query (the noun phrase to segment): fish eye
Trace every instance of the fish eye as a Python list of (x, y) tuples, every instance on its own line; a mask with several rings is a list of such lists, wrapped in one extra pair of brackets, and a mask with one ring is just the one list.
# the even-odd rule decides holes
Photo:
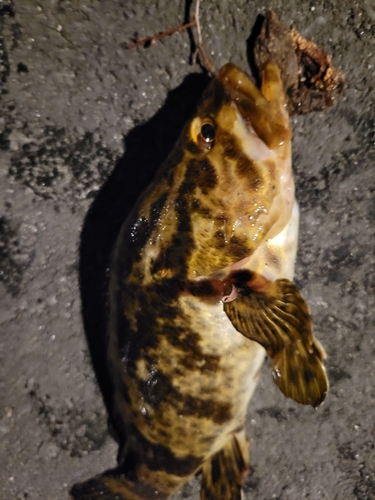
[(190, 137), (192, 140), (192, 144), (199, 149), (195, 152), (206, 153), (210, 151), (214, 145), (215, 139), (217, 132), (217, 128), (215, 123), (210, 117), (206, 117), (202, 118), (198, 116), (192, 120), (190, 127)]
[(201, 135), (205, 141), (205, 142), (209, 143), (213, 142), (213, 141), (215, 137), (215, 130), (214, 126), (210, 123), (206, 123), (202, 125), (201, 131)]
[(201, 120), (200, 125), (200, 129), (197, 138), (197, 144), (201, 150), (206, 150), (207, 152), (211, 150), (214, 144), (215, 137), (216, 133), (216, 129), (214, 123), (209, 119), (204, 119), (206, 120)]

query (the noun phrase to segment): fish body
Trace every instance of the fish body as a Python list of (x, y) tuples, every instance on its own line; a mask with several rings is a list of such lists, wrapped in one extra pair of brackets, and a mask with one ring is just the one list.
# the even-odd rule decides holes
[(207, 88), (194, 116), (185, 127), (173, 151), (123, 225), (114, 253), (111, 273), (109, 341), (108, 358), (115, 389), (114, 418), (126, 441), (120, 452), (119, 469), (72, 488), (73, 499), (167, 499), (195, 473), (202, 470), (201, 499), (240, 499), (242, 475), (248, 466), (248, 446), (243, 429), (247, 407), (255, 388), (266, 352), (273, 360), (275, 381), (285, 394), (299, 402), (316, 406), (323, 400), (328, 387), (323, 365), (324, 351), (313, 335), (307, 305), (292, 282), (298, 235), (298, 206), (295, 200), (291, 163), (291, 134), (278, 67), (272, 64), (265, 66), (260, 91), (239, 68), (229, 63), (223, 67)]

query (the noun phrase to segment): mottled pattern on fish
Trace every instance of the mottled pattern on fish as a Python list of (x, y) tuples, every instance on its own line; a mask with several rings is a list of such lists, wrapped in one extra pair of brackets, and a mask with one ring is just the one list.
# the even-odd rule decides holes
[[(247, 407), (256, 383), (266, 350), (273, 360), (275, 371), (282, 380), (279, 386), (285, 394), (303, 403), (318, 405), (327, 389), (322, 361), (325, 353), (313, 338), (307, 306), (303, 307), (292, 279), (298, 232), (298, 208), (295, 202), (291, 168), (290, 131), (278, 68), (271, 64), (264, 69), (261, 93), (246, 75), (231, 63), (221, 69), (208, 88), (194, 117), (186, 126), (173, 152), (159, 172), (154, 182), (141, 197), (122, 229), (115, 252), (112, 271), (109, 361), (116, 390), (114, 412), (122, 433), (126, 435), (126, 444), (120, 452), (121, 462), (119, 472), (93, 480), (86, 496), (73, 489), (73, 498), (99, 498), (99, 489), (106, 499), (116, 493), (120, 499), (153, 498), (156, 490), (159, 498), (167, 498), (201, 467), (203, 474), (201, 498), (239, 499), (242, 475), (247, 466), (247, 441), (242, 431)], [(254, 323), (253, 307), (263, 308), (264, 303), (271, 318)], [(300, 368), (289, 365), (299, 345), (305, 354)], [(313, 372), (305, 367), (311, 357), (314, 364)], [(312, 372), (312, 382), (299, 374)]]

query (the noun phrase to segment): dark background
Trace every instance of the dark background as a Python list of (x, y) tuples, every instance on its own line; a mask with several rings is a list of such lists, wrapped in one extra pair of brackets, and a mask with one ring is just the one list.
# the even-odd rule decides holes
[[(138, 32), (142, 37), (184, 22), (186, 5), (182, 0), (138, 1), (135, 8), (130, 1), (4, 0), (0, 2), (0, 256), (0, 498), (4, 500), (66, 499), (68, 485), (115, 465), (117, 447), (108, 434), (103, 399), (96, 382), (84, 333), (88, 334), (96, 368), (102, 370), (103, 339), (106, 299), (104, 292), (110, 251), (122, 219), (139, 191), (168, 152), (205, 84), (200, 68), (189, 66), (190, 40), (187, 33), (178, 34), (150, 48), (126, 51), (126, 43)], [(346, 88), (334, 109), (292, 119), (294, 132), (293, 155), (297, 192), (301, 210), (301, 230), (296, 279), (312, 309), (316, 334), (326, 348), (331, 388), (325, 405), (315, 411), (285, 399), (273, 384), (268, 363), (249, 410), (252, 470), (245, 483), (246, 499), (372, 499), (375, 495), (375, 330), (374, 326), (375, 110), (375, 9), (370, 1), (220, 1), (202, 1), (201, 15), (205, 47), (217, 68), (229, 60), (248, 70), (246, 43), (256, 19), (268, 7), (274, 8), (287, 25), (293, 25), (306, 37), (323, 46), (346, 76)], [(198, 499), (198, 486), (196, 480), (183, 491), (184, 498)], [(104, 370), (100, 382), (106, 386)]]

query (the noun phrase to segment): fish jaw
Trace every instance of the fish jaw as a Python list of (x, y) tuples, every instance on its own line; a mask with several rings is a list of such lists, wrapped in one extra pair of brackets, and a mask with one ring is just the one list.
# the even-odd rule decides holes
[[(294, 184), (291, 165), (291, 140), (292, 134), (286, 109), (286, 103), (278, 67), (274, 64), (268, 64), (262, 72), (262, 85), (260, 91), (255, 85), (250, 78), (232, 63), (228, 63), (219, 71), (218, 78), (224, 85), (236, 107), (236, 117), (229, 131), (237, 139), (241, 149), (258, 168), (262, 182), (256, 190), (263, 195), (265, 203), (259, 202), (249, 219), (255, 222), (259, 231), (252, 237), (256, 240), (261, 232), (265, 239), (272, 239), (285, 228), (290, 219), (294, 203)], [(245, 225), (243, 219), (239, 218), (241, 225)], [(226, 121), (220, 115), (218, 121)]]
[(228, 63), (219, 70), (217, 78), (224, 84), (232, 99), (236, 104), (242, 116), (249, 128), (253, 128), (260, 139), (266, 144), (269, 149), (274, 150), (287, 143), (290, 142), (292, 134), (290, 129), (288, 115), (286, 109), (286, 103), (280, 76), (280, 71), (275, 64), (268, 64), (262, 72), (262, 85), (260, 91), (248, 76), (241, 70), (232, 63)]

